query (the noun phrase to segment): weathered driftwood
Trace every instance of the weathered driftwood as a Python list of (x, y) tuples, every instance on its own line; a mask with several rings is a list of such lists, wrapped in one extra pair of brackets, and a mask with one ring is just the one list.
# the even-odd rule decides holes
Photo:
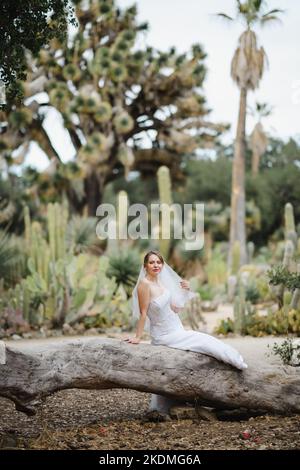
[(213, 358), (197, 353), (177, 349), (146, 344), (132, 345), (121, 340), (101, 338), (84, 338), (61, 341), (55, 341), (36, 346), (13, 347), (7, 346), (0, 362), (0, 395), (14, 401), (17, 409), (33, 415), (35, 408), (43, 398), (57, 391), (70, 388), (97, 389), (127, 388), (145, 392), (151, 392), (220, 409), (244, 408), (286, 414), (300, 412), (300, 371), (292, 367), (257, 365), (242, 372)]

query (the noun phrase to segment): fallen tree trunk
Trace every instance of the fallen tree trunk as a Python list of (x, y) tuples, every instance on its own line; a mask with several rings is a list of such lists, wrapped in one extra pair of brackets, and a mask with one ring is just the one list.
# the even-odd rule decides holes
[(47, 396), (57, 391), (70, 388), (95, 389), (127, 388), (145, 392), (150, 392), (219, 409), (230, 409), (243, 408), (287, 414), (300, 412), (300, 375), (298, 370), (292, 367), (257, 365), (242, 372), (211, 357), (198, 353), (166, 347), (143, 344), (133, 345), (120, 340), (101, 338), (78, 339), (59, 341), (38, 345), (13, 348), (2, 343), (2, 352), (0, 359), (0, 395), (13, 401), (17, 409), (28, 414), (34, 414), (36, 406)]

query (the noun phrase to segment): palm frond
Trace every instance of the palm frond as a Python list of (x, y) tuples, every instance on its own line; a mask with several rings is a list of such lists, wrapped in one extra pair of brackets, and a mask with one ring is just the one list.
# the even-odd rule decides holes
[(215, 16), (217, 16), (229, 21), (234, 21), (234, 19), (228, 15), (224, 13), (216, 13)]
[(279, 9), (273, 9), (271, 10), (263, 15), (262, 14), (262, 18), (266, 17), (270, 15), (274, 15), (278, 13), (285, 13), (285, 10)]
[(271, 106), (267, 103), (262, 103), (256, 102), (256, 112), (260, 117), (264, 117), (269, 116), (272, 112), (272, 106)]
[(260, 21), (261, 26), (263, 26), (267, 23), (271, 21), (273, 22), (277, 22), (275, 21), (282, 23), (282, 20), (276, 16), (274, 15), (269, 15), (271, 16), (262, 17)]
[(264, 2), (263, 0), (253, 0), (253, 5), (256, 11), (259, 11), (261, 7)]

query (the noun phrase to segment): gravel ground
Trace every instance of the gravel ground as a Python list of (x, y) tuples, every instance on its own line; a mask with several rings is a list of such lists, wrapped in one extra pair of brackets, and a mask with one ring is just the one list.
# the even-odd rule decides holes
[(33, 418), (14, 410), (14, 405), (5, 399), (0, 399), (0, 440), (2, 448), (39, 449), (96, 449), (100, 450), (145, 449), (193, 449), (197, 450), (210, 449), (230, 450), (235, 449), (300, 449), (300, 416), (281, 417), (268, 415), (252, 417), (244, 420), (239, 417), (228, 420), (204, 421), (195, 416), (187, 419), (174, 419), (163, 422), (150, 422), (145, 419), (149, 395), (144, 393), (120, 389), (122, 390), (102, 391), (70, 390), (59, 392), (46, 400)]

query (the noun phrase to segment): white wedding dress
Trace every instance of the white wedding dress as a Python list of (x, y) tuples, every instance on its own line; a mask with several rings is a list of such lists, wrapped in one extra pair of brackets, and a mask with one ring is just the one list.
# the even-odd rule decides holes
[[(150, 321), (150, 328), (151, 344), (168, 346), (173, 348), (197, 352), (208, 355), (242, 370), (248, 367), (239, 352), (232, 347), (226, 344), (210, 335), (192, 330), (185, 330), (180, 319), (178, 314), (173, 311), (171, 307), (171, 292), (165, 287), (163, 293), (151, 301), (148, 308), (147, 315)], [(149, 411), (156, 410), (165, 414), (172, 404), (176, 401), (160, 395), (152, 394), (149, 407)]]

